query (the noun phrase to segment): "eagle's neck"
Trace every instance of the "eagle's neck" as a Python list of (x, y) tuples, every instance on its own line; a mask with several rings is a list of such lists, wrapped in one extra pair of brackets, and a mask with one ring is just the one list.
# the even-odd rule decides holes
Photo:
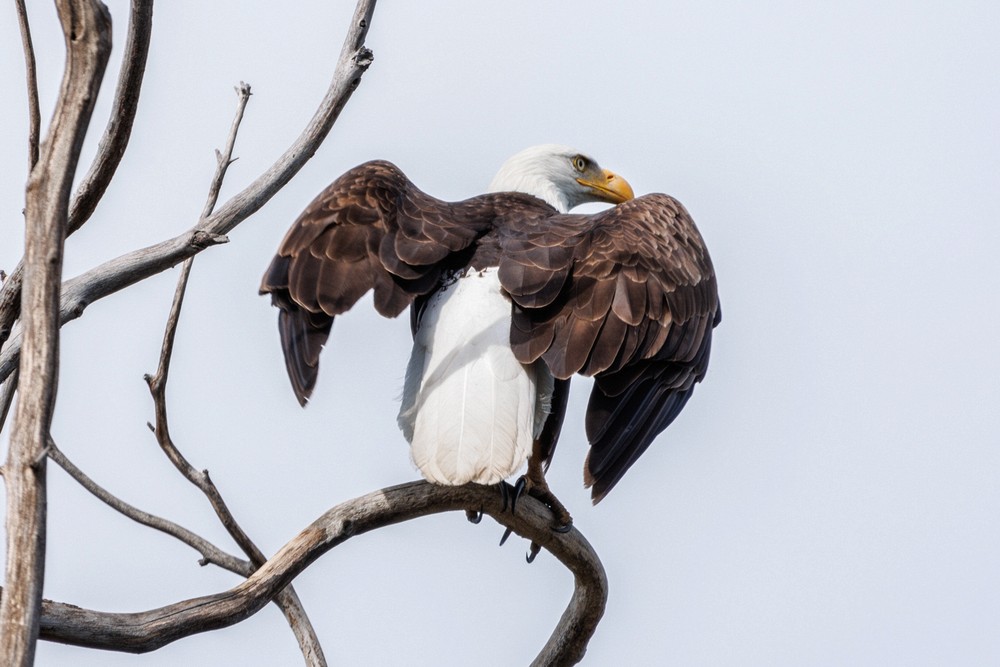
[(491, 183), (488, 192), (518, 192), (531, 195), (543, 200), (561, 213), (567, 213), (572, 207), (569, 195), (564, 187), (560, 187), (559, 179), (543, 165), (535, 164), (523, 164), (519, 161), (512, 159), (503, 165)]

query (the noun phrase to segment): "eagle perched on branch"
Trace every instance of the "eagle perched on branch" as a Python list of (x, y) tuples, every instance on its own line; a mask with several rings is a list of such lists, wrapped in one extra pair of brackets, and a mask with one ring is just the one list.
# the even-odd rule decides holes
[[(543, 475), (553, 454), (566, 409), (570, 378), (577, 373), (595, 378), (585, 419), (590, 448), (583, 475), (595, 503), (605, 496), (652, 442), (678, 415), (707, 371), (713, 330), (721, 316), (715, 273), (703, 240), (685, 208), (669, 195), (651, 194), (635, 198), (629, 183), (585, 154), (563, 146), (543, 145), (517, 153), (502, 166), (486, 194), (452, 204), (429, 196), (415, 187), (397, 167), (386, 161), (371, 161), (348, 171), (320, 193), (290, 227), (259, 288), (279, 309), (279, 330), (288, 374), (298, 401), (304, 406), (316, 383), (320, 353), (335, 319), (371, 289), (378, 313), (393, 318), (409, 306), (414, 344), (407, 371), (398, 423), (411, 445), (412, 459), (429, 482), (447, 485), (500, 483), (529, 462), (518, 486), (552, 507), (559, 527), (569, 527), (570, 515), (549, 490)], [(571, 215), (567, 211), (584, 202), (609, 202), (617, 206), (591, 215)]]

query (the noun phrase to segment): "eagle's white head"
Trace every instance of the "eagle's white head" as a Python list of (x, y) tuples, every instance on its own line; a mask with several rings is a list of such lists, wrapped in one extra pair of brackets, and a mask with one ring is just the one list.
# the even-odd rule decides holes
[(588, 202), (620, 203), (633, 198), (634, 194), (628, 182), (613, 172), (601, 168), (593, 158), (569, 147), (552, 144), (546, 144), (526, 149), (509, 158), (501, 167), (491, 183), (488, 192), (516, 191), (536, 196), (563, 213), (580, 204)]

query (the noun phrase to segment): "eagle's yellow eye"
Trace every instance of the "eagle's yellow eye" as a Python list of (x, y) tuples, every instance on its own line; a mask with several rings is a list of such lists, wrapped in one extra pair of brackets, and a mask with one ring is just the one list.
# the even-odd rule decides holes
[(587, 165), (586, 159), (581, 156), (578, 156), (573, 159), (573, 164), (576, 170), (580, 172), (584, 171)]

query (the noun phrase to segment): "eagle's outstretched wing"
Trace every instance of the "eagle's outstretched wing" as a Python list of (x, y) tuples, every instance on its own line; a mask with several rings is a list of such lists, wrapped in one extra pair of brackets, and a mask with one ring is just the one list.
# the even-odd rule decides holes
[(707, 370), (712, 330), (721, 317), (714, 270), (704, 243), (689, 214), (678, 201), (664, 194), (642, 196), (595, 215), (562, 215), (523, 224), (513, 218), (500, 232), (500, 281), (515, 303), (511, 332), (512, 346), (519, 360), (526, 364), (542, 358), (557, 379), (568, 378), (575, 373), (596, 376), (585, 423), (591, 448), (585, 467), (585, 480), (595, 502), (603, 498), (652, 441), (676, 417)]
[(320, 351), (329, 336), (334, 317), (350, 309), (369, 289), (374, 290), (375, 310), (387, 317), (396, 317), (418, 296), (433, 291), (447, 270), (466, 266), (475, 251), (477, 240), (494, 228), (500, 217), (516, 215), (524, 219), (555, 213), (546, 203), (526, 195), (507, 193), (485, 195), (456, 203), (444, 202), (422, 192), (392, 163), (374, 160), (350, 170), (321, 192), (291, 226), (261, 282), (260, 293), (271, 293), (272, 303), (280, 309), (279, 329), (288, 374), (299, 402), (305, 405), (316, 383)]

